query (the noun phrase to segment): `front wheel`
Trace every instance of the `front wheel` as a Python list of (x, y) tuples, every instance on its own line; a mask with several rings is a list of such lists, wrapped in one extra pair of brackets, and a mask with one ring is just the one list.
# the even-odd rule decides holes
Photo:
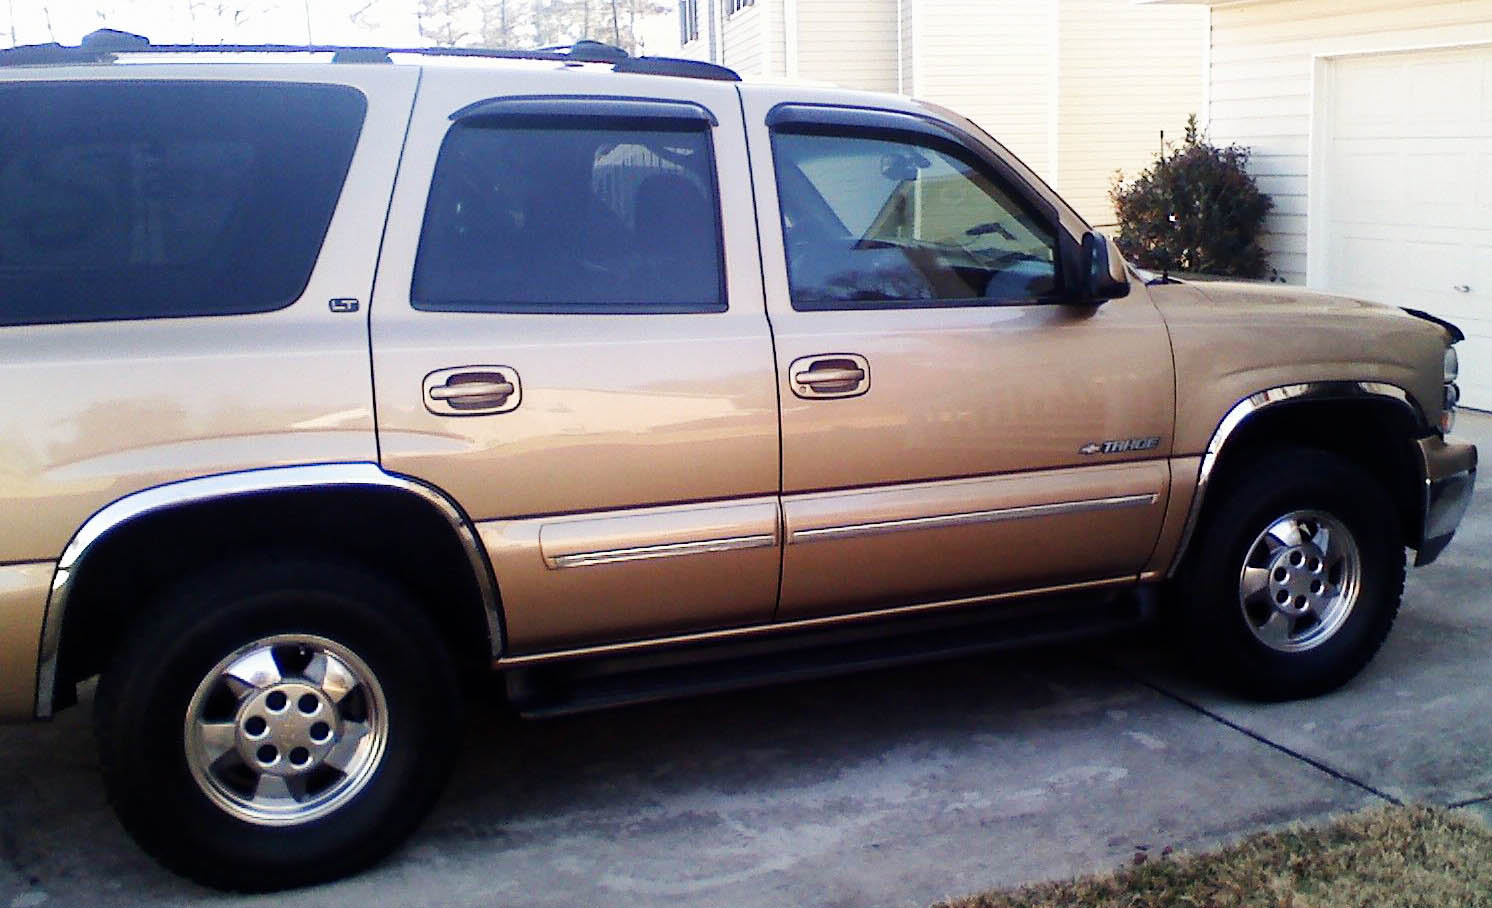
[(1183, 620), (1194, 652), (1220, 681), (1251, 696), (1272, 700), (1309, 697), (1330, 691), (1354, 677), (1378, 651), (1397, 615), (1404, 581), (1403, 538), (1392, 503), (1374, 478), (1349, 461), (1327, 452), (1303, 448), (1282, 448), (1263, 453), (1241, 467), (1208, 512), (1192, 544), (1195, 554), (1181, 576)]
[(441, 788), (459, 735), (458, 691), (449, 657), (430, 621), (395, 585), (347, 564), (281, 561), (247, 563), (199, 574), (167, 594), (126, 639), (101, 679), (96, 705), (96, 732), (107, 792), (125, 827), (143, 847), (169, 867), (208, 885), (243, 890), (268, 890), (328, 880), (362, 868), (395, 847), (424, 815)]

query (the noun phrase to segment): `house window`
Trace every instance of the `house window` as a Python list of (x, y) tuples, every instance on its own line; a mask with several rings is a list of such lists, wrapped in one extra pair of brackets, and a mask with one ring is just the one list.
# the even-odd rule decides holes
[(700, 36), (699, 19), (699, 0), (681, 0), (679, 7), (681, 33), (680, 34), (681, 44), (687, 44), (699, 40)]
[(724, 0), (726, 13), (727, 17), (737, 14), (750, 7), (754, 6), (756, 0)]

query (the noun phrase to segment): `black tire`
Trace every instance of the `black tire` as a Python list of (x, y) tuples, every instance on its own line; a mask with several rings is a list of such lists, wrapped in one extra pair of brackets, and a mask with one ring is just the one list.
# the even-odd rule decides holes
[[(1178, 585), (1181, 624), (1195, 662), (1217, 681), (1249, 697), (1272, 701), (1313, 697), (1336, 689), (1358, 674), (1379, 650), (1397, 615), (1404, 583), (1405, 561), (1402, 529), (1390, 498), (1371, 475), (1344, 458), (1315, 448), (1270, 448), (1233, 467), (1216, 500), (1209, 503)], [(1356, 594), (1344, 611), (1344, 559), (1321, 565), (1325, 582), (1322, 601), (1296, 605), (1315, 589), (1309, 575), (1311, 535), (1324, 524), (1346, 532), (1357, 553)], [(1289, 515), (1305, 515), (1296, 523), (1300, 548), (1306, 548), (1307, 563), (1295, 568), (1290, 561), (1297, 553), (1264, 532)], [(1245, 582), (1244, 567), (1265, 567), (1261, 589), (1257, 570)], [(1273, 636), (1263, 629), (1269, 619), (1276, 620)], [(1301, 614), (1292, 607), (1313, 609)]]
[[(204, 571), (176, 585), (132, 628), (103, 673), (96, 698), (95, 730), (107, 795), (126, 829), (147, 852), (176, 872), (209, 886), (245, 891), (268, 891), (335, 879), (368, 866), (400, 844), (426, 814), (444, 785), (460, 734), (459, 690), (448, 653), (426, 615), (395, 585), (357, 567), (341, 563), (266, 558)], [(342, 798), (320, 804), (323, 812), (270, 825), (234, 812), (232, 787), (207, 780), (250, 778), (245, 803), (258, 796), (253, 780), (270, 774), (251, 771), (236, 747), (213, 763), (188, 757), (189, 713), (222, 708), (224, 691), (239, 741), (263, 728), (242, 717), (263, 702), (280, 707), (288, 729), (295, 720), (333, 744), (345, 728), (378, 729), (379, 748), (365, 747), (348, 733), (357, 777), (317, 764), (314, 785)], [(242, 694), (207, 681), (240, 650), (261, 654), (266, 647), (243, 649), (270, 639), (269, 656), (284, 672), (279, 684), (299, 683), (295, 660), (321, 651), (371, 674), (373, 680), (324, 700), (337, 732), (309, 725), (280, 699), (245, 705), (270, 687)], [(300, 773), (300, 794), (314, 804), (312, 776)], [(280, 768), (289, 773), (292, 760), (312, 759), (286, 750)], [(264, 800), (294, 813), (304, 805)], [(315, 675), (309, 662), (297, 669), (308, 677)], [(299, 647), (285, 639), (323, 642)], [(331, 674), (321, 661), (320, 678)]]

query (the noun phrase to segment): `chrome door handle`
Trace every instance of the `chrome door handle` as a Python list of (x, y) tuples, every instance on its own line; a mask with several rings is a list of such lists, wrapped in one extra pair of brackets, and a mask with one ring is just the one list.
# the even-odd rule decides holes
[(515, 391), (515, 386), (509, 382), (468, 382), (456, 384), (449, 384), (432, 387), (429, 391), (430, 398), (439, 401), (470, 399), (474, 398), (507, 397)]
[(426, 409), (435, 415), (448, 416), (468, 416), (504, 413), (516, 409), (521, 401), (522, 389), (518, 374), (512, 367), (497, 365), (474, 365), (437, 370), (426, 375), (422, 383), (423, 402)]
[(870, 388), (870, 370), (867, 360), (861, 355), (833, 353), (803, 357), (793, 360), (789, 367), (789, 384), (795, 396), (806, 399), (845, 398), (865, 394)]
[(857, 383), (863, 380), (866, 372), (858, 368), (829, 368), (827, 369), (817, 369), (799, 374), (796, 379), (799, 383), (813, 386), (851, 382)]
[(1470, 285), (1460, 284), (1453, 287), (1456, 292), (1461, 293), (1469, 293), (1471, 290)]

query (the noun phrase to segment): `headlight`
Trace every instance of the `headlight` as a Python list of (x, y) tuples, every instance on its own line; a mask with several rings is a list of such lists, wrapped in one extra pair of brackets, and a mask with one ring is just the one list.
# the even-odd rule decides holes
[(1445, 352), (1443, 362), (1443, 398), (1442, 409), (1438, 428), (1442, 435), (1448, 434), (1454, 426), (1456, 408), (1459, 402), (1460, 393), (1456, 381), (1459, 375), (1459, 359), (1455, 346), (1449, 346)]

